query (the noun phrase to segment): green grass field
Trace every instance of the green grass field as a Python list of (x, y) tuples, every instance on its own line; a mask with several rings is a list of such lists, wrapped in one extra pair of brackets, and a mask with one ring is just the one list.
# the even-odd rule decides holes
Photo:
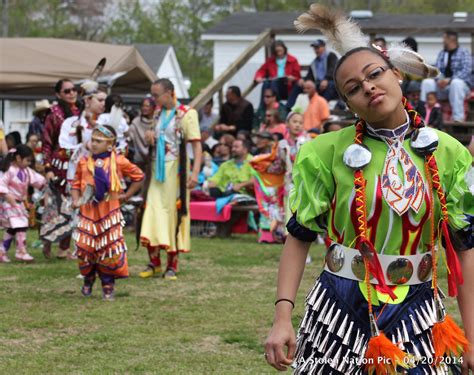
[[(141, 280), (137, 275), (148, 261), (145, 250), (129, 250), (130, 279), (117, 281), (115, 302), (102, 302), (99, 284), (91, 298), (85, 299), (80, 292), (81, 280), (77, 278), (78, 270), (75, 261), (45, 260), (38, 248), (31, 251), (36, 260), (33, 264), (21, 264), (15, 261), (10, 264), (0, 264), (0, 374), (276, 374), (264, 361), (262, 346), (273, 318), (276, 276), (281, 245), (257, 245), (255, 236), (247, 235), (228, 239), (193, 238), (193, 252), (182, 256), (178, 281), (166, 281), (160, 278)], [(293, 323), (296, 327), (303, 313), (305, 293), (321, 270), (323, 247), (312, 246), (313, 263), (307, 266), (296, 304)], [(127, 236), (129, 247), (134, 248), (134, 235), (130, 232)], [(448, 307), (452, 313), (456, 310), (455, 301), (449, 300)], [(28, 233), (29, 242), (35, 239), (35, 232)]]

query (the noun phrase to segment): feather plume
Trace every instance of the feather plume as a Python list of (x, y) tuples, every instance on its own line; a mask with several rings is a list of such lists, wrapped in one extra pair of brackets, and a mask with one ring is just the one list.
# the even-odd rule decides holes
[(390, 62), (398, 69), (403, 72), (421, 78), (434, 78), (439, 74), (439, 70), (435, 67), (427, 64), (422, 56), (416, 52), (412, 50), (407, 46), (403, 44), (393, 44), (387, 51)]
[(88, 96), (97, 93), (97, 92), (99, 85), (96, 81), (90, 80), (85, 80), (81, 85), (82, 93), (83, 91), (83, 96)]
[(313, 4), (307, 12), (301, 15), (295, 20), (294, 24), (297, 31), (302, 33), (310, 29), (319, 29), (335, 50), (342, 55), (355, 48), (368, 46), (369, 38), (363, 34), (358, 24), (347, 18), (341, 11), (329, 8), (323, 5), (317, 4)]
[(106, 58), (104, 56), (98, 63), (91, 74), (90, 79), (95, 82), (102, 72), (105, 66), (106, 62)]

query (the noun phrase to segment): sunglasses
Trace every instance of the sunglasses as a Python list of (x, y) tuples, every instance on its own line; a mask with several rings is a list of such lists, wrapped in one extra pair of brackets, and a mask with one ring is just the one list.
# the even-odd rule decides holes
[(77, 89), (73, 87), (74, 88), (70, 88), (62, 90), (62, 93), (67, 94), (69, 94), (73, 92), (77, 92)]

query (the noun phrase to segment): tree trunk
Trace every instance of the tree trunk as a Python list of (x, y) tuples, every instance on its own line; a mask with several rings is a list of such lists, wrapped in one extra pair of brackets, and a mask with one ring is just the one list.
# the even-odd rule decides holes
[(9, 9), (8, 4), (9, 6), (9, 0), (2, 0), (3, 9), (2, 14), (2, 37), (8, 37), (9, 29)]

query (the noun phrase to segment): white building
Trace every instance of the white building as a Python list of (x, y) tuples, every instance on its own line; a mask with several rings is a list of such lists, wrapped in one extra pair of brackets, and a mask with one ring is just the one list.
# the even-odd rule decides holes
[[(274, 30), (276, 39), (282, 39), (288, 47), (288, 52), (297, 58), (301, 66), (308, 66), (316, 56), (309, 44), (316, 39), (325, 39), (322, 35), (314, 31), (303, 34), (297, 34), (293, 26), (293, 22), (301, 12), (264, 12), (250, 13), (243, 12), (233, 14), (205, 32), (202, 36), (202, 40), (213, 41), (213, 74), (214, 78), (218, 77), (257, 37), (263, 31), (268, 28)], [(472, 48), (474, 29), (474, 15), (468, 15), (455, 18), (454, 15), (398, 15), (376, 14), (369, 18), (362, 18), (357, 20), (365, 32), (372, 37), (382, 35), (388, 43), (401, 41), (408, 36), (412, 36), (417, 40), (419, 53), (429, 62), (434, 63), (438, 53), (442, 48), (442, 36), (444, 30), (454, 30), (459, 32), (460, 45), (472, 52)], [(256, 70), (265, 62), (265, 49), (261, 48), (234, 76), (227, 85), (237, 85), (244, 91), (252, 83)], [(247, 98), (256, 106), (260, 97), (261, 86), (259, 84)]]

